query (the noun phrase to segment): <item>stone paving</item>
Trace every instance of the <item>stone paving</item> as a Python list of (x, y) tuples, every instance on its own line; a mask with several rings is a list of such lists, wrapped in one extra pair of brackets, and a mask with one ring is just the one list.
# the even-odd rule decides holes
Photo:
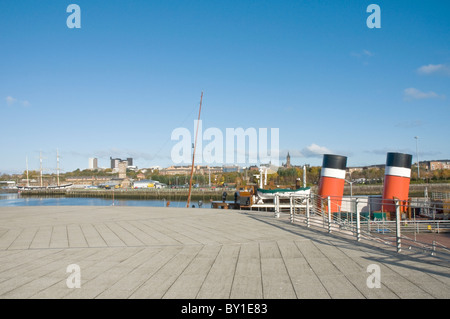
[[(35, 298), (110, 298), (231, 299), (276, 299), (280, 298), (345, 299), (365, 298), (372, 299), (450, 298), (450, 264), (430, 256), (426, 257), (405, 252), (398, 254), (393, 249), (362, 241), (358, 243), (352, 238), (337, 234), (328, 234), (322, 230), (289, 223), (282, 219), (275, 219), (272, 213), (187, 208), (147, 207), (76, 207), (72, 206), (40, 207), (0, 207), (0, 299)], [(380, 288), (373, 287), (373, 275), (370, 264), (380, 268)], [(81, 288), (70, 288), (75, 274), (79, 274)], [(79, 265), (79, 273), (67, 272), (67, 267), (73, 264)]]

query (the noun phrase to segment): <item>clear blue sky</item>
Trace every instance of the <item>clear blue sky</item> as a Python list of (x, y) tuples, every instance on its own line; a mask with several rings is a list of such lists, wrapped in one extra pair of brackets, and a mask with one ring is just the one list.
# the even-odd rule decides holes
[[(0, 172), (23, 172), (27, 155), (30, 169), (39, 169), (39, 151), (43, 152), (45, 167), (49, 173), (56, 168), (56, 148), (60, 152), (62, 170), (87, 169), (89, 157), (99, 157), (99, 166), (109, 166), (109, 157), (133, 157), (138, 167), (171, 166), (170, 151), (176, 143), (169, 138), (176, 127), (185, 127), (194, 132), (193, 121), (197, 116), (200, 94), (204, 92), (202, 115), (204, 128), (279, 128), (281, 161), (289, 150), (292, 164), (321, 165), (322, 153), (327, 152), (348, 156), (348, 167), (384, 163), (387, 151), (401, 151), (416, 155), (415, 136), (419, 136), (419, 159), (450, 159), (450, 2), (446, 1), (311, 0), (307, 1), (125, 1), (59, 0), (24, 1), (2, 0), (0, 4), (0, 85), (1, 143)], [(81, 29), (68, 29), (66, 7), (73, 2), (81, 7)], [(381, 29), (368, 29), (366, 7), (373, 2), (381, 7)]]

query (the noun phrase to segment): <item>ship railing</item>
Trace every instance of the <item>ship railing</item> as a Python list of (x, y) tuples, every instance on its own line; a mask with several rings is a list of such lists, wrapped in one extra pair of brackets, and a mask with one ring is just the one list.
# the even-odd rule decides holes
[[(308, 227), (318, 227), (324, 229), (327, 233), (338, 232), (351, 236), (358, 241), (365, 240), (372, 241), (386, 245), (397, 250), (397, 252), (404, 251), (418, 252), (440, 257), (450, 260), (450, 248), (438, 240), (443, 237), (435, 236), (444, 232), (450, 232), (450, 220), (429, 219), (425, 220), (416, 219), (416, 213), (413, 214), (414, 218), (408, 218), (411, 211), (411, 203), (394, 199), (391, 203), (382, 203), (381, 198), (374, 198), (371, 204), (367, 205), (367, 198), (334, 198), (330, 197), (322, 198), (316, 194), (289, 197), (290, 208), (288, 213), (290, 222)], [(384, 209), (389, 210), (390, 214), (374, 210), (370, 211), (375, 205), (384, 204)], [(430, 211), (436, 210), (436, 204), (429, 200), (425, 208)], [(275, 204), (275, 217), (280, 217), (281, 212)], [(359, 205), (365, 201), (365, 205)]]

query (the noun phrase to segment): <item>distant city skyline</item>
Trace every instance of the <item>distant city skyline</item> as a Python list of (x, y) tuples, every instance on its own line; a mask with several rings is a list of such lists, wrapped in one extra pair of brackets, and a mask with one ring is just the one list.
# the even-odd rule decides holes
[[(102, 165), (97, 157), (88, 158), (84, 167), (78, 167), (72, 170), (65, 170), (61, 168), (60, 173), (71, 172), (77, 169), (81, 170), (100, 169), (111, 169), (111, 160), (121, 158), (112, 158), (111, 156), (102, 161), (108, 165)], [(172, 164), (174, 163), (165, 166), (161, 165), (144, 166), (130, 165), (138, 171), (142, 169), (149, 169), (157, 167), (161, 169), (164, 169), (172, 167), (182, 167), (191, 166), (188, 164)], [(195, 163), (195, 166), (225, 167), (230, 167), (234, 166), (243, 168), (253, 166), (256, 164), (243, 165), (233, 164), (207, 164)], [(46, 162), (43, 158), (43, 171), (48, 174), (57, 173), (56, 159), (53, 167), (46, 165)], [(446, 159), (442, 158), (434, 158), (432, 159), (421, 159), (420, 161), (421, 165), (430, 162), (437, 162), (441, 161), (445, 162), (447, 167), (450, 161), (450, 157)], [(320, 162), (316, 162), (313, 164), (307, 162), (301, 163), (290, 163), (289, 167), (301, 167), (305, 165), (310, 166), (322, 166), (322, 156)], [(378, 163), (373, 163), (362, 165), (347, 165), (347, 168), (362, 167), (372, 167), (385, 165), (385, 161)], [(28, 163), (28, 169), (31, 171), (40, 171), (40, 162), (38, 158), (38, 164), (34, 166)], [(0, 174), (4, 173), (11, 174), (22, 174), (26, 169), (8, 172), (4, 172), (0, 171)], [(122, 161), (127, 161), (128, 167), (130, 167), (129, 163), (135, 164), (133, 158), (128, 157)], [(287, 158), (280, 160), (279, 168), (286, 167), (286, 162)], [(415, 165), (418, 162), (414, 162), (411, 164)], [(269, 163), (260, 163), (264, 165)], [(115, 168), (117, 172), (118, 166)], [(259, 167), (259, 164), (255, 165)]]
[[(99, 167), (109, 167), (108, 158), (133, 158), (137, 167), (171, 166), (172, 131), (180, 127), (187, 128), (194, 135), (193, 121), (197, 119), (200, 95), (204, 91), (201, 117), (204, 128), (213, 127), (225, 132), (227, 128), (279, 128), (280, 165), (289, 151), (292, 165), (321, 165), (323, 153), (345, 155), (348, 167), (384, 164), (387, 152), (401, 152), (413, 155), (413, 161), (433, 160), (450, 159), (448, 124), (450, 119), (450, 3), (443, 1), (274, 1), (179, 1), (167, 2), (93, 1), (73, 0), (81, 9), (81, 28), (69, 28), (67, 24), (69, 2), (5, 0), (0, 3), (0, 110), (3, 134), (0, 173), (22, 173), (26, 168), (26, 157), (30, 169), (39, 170), (39, 153), (42, 152), (44, 170), (56, 173), (56, 149), (59, 153), (61, 172), (88, 168), (88, 159), (97, 157)], [(365, 10), (373, 2), (381, 8), (381, 28), (369, 28), (366, 21), (370, 14)]]

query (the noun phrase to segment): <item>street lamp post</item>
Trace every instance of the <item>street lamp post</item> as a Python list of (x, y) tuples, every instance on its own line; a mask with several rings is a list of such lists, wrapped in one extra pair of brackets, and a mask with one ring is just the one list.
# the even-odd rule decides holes
[(348, 179), (350, 180), (346, 180), (344, 181), (350, 184), (350, 194), (351, 198), (353, 197), (352, 186), (352, 184), (355, 182), (352, 180), (351, 173), (349, 170), (348, 174), (350, 178)]
[(345, 180), (346, 182), (350, 184), (350, 195), (351, 199), (353, 196), (352, 187), (352, 183), (353, 185), (354, 181)]
[(417, 164), (418, 180), (420, 179), (419, 159), (418, 150), (418, 141), (419, 137), (417, 136), (413, 137), (416, 139), (416, 152)]

